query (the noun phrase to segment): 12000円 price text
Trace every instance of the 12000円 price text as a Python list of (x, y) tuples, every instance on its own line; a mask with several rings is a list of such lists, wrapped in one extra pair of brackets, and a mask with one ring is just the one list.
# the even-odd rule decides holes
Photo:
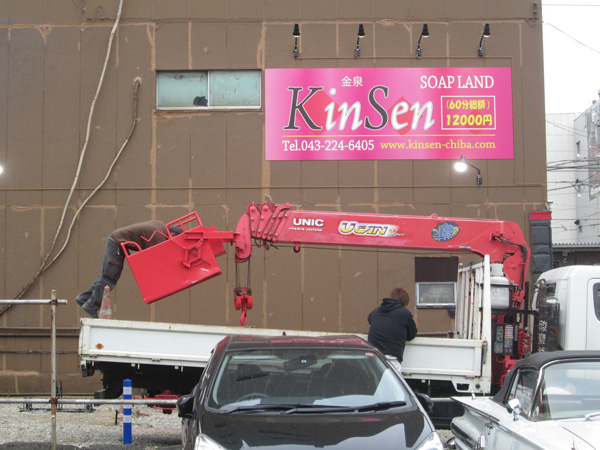
[(297, 151), (307, 152), (310, 151), (369, 151), (374, 150), (375, 147), (374, 140), (349, 140), (327, 139), (312, 139), (308, 140), (298, 139), (292, 140), (282, 140), (283, 150), (292, 152)]

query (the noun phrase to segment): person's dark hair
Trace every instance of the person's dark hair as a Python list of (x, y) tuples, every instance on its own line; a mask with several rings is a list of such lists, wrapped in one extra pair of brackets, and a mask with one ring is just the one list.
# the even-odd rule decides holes
[(402, 288), (394, 288), (390, 294), (390, 298), (398, 302), (404, 306), (407, 306), (410, 301), (410, 297), (407, 291)]

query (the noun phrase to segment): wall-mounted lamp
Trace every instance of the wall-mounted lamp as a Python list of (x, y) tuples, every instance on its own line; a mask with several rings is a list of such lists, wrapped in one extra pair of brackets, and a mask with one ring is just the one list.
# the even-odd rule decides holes
[(491, 36), (490, 27), (489, 23), (484, 24), (484, 29), (480, 40), (478, 52), (478, 56), (480, 57), (484, 57), (483, 40)]
[(2, 174), (4, 170), (3, 166), (1, 164), (0, 166), (0, 174)]
[(359, 43), (361, 38), (365, 37), (365, 33), (363, 24), (360, 24), (357, 36), (357, 39), (355, 53), (355, 58), (359, 58), (360, 56), (360, 50)]
[(417, 59), (422, 57), (421, 44), (421, 39), (429, 37), (428, 25), (424, 23), (423, 28), (421, 34), (418, 41), (418, 45), (416, 51), (416, 55)]
[(296, 23), (294, 26), (293, 32), (293, 36), (295, 39), (295, 43), (294, 45), (293, 56), (296, 60), (299, 56), (298, 43), (300, 35), (299, 24)]
[(481, 186), (483, 181), (480, 170), (477, 167), (466, 161), (465, 155), (461, 155), (460, 159), (454, 165), (455, 170), (462, 173), (466, 171), (468, 166), (473, 168), (477, 171), (476, 186), (479, 187)]

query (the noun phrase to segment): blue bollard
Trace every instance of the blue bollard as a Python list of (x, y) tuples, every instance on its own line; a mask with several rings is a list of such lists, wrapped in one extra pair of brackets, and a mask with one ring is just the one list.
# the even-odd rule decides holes
[[(124, 404), (123, 409), (123, 444), (126, 445), (132, 444), (132, 404)], [(132, 400), (132, 381), (129, 379), (125, 379), (123, 382), (123, 400)]]

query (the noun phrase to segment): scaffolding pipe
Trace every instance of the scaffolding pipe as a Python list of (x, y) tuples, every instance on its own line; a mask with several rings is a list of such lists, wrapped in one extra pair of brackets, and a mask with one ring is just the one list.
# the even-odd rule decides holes
[[(144, 405), (176, 405), (177, 399), (133, 399), (129, 400), (117, 399), (70, 399), (58, 398), (55, 403), (60, 404), (85, 405), (96, 405), (100, 404), (119, 405), (125, 404)], [(37, 398), (0, 398), (0, 404), (21, 404), (25, 403), (30, 404), (47, 404), (51, 402), (51, 399)]]
[(67, 300), (58, 300), (56, 296), (56, 291), (52, 290), (50, 299), (30, 299), (26, 300), (18, 299), (0, 299), (0, 305), (14, 305), (18, 304), (33, 305), (51, 305), (51, 311), (51, 393), (49, 399), (35, 398), (0, 398), (0, 404), (8, 403), (33, 404), (51, 404), (51, 446), (52, 450), (56, 450), (57, 446), (56, 425), (57, 422), (56, 417), (58, 404), (93, 405), (106, 404), (125, 405), (151, 405), (161, 407), (176, 405), (177, 400), (171, 399), (129, 399), (125, 400), (121, 399), (66, 399), (57, 397), (57, 367), (56, 318), (56, 306), (67, 304)]
[(56, 291), (52, 289), (51, 294), (51, 303), (50, 301), (51, 309), (51, 430), (52, 428), (51, 437), (51, 444), (52, 450), (56, 450), (57, 441), (56, 440), (56, 413), (57, 409), (56, 368), (56, 308), (57, 304)]
[[(54, 300), (50, 299), (32, 299), (24, 300), (0, 299), (0, 305), (24, 305), (22, 304), (31, 305), (49, 305)], [(63, 305), (67, 304), (67, 300), (62, 299), (58, 300), (55, 299), (57, 305)], [(57, 291), (51, 291), (55, 293)]]
[(56, 306), (60, 304), (67, 304), (67, 300), (58, 300), (56, 296), (56, 290), (51, 290), (51, 299), (27, 299), (29, 300), (16, 299), (0, 300), (0, 305), (4, 304), (11, 305), (21, 304), (32, 305), (51, 305), (51, 393), (51, 397), (48, 401), (51, 405), (51, 446), (52, 450), (56, 450), (56, 415), (58, 399), (57, 400), (56, 381)]

